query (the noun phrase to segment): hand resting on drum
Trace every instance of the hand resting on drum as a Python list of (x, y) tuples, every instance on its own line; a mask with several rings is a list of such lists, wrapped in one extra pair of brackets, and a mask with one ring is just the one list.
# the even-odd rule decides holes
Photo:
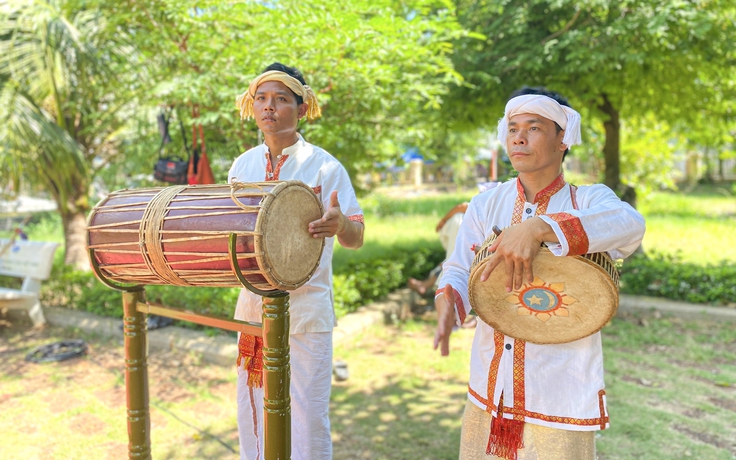
[(352, 249), (356, 249), (362, 246), (363, 242), (363, 224), (359, 222), (354, 222), (349, 219), (342, 213), (338, 199), (338, 191), (333, 191), (330, 197), (330, 205), (321, 219), (309, 223), (309, 232), (316, 238), (327, 238), (337, 236), (338, 240), (343, 247)]
[(521, 287), (526, 282), (531, 283), (534, 278), (532, 266), (532, 262), (539, 252), (543, 242), (559, 242), (551, 226), (538, 217), (533, 217), (519, 224), (506, 228), (489, 248), (494, 254), (486, 263), (481, 276), (481, 281), (486, 281), (492, 272), (502, 261), (505, 265), (506, 275), (506, 291), (510, 292)]

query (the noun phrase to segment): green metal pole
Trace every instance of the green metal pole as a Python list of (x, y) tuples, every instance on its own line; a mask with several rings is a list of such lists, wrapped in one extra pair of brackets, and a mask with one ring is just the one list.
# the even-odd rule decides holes
[(151, 452), (147, 359), (146, 314), (137, 311), (137, 304), (144, 301), (144, 289), (123, 292), (124, 325), (125, 376), (127, 405), (128, 451), (128, 458), (151, 460)]
[(263, 353), (264, 367), (263, 371), (264, 387), (264, 448), (266, 460), (287, 460), (291, 458), (291, 422), (290, 399), (290, 366), (289, 343), (289, 295), (276, 297), (263, 297), (263, 330), (264, 348)]

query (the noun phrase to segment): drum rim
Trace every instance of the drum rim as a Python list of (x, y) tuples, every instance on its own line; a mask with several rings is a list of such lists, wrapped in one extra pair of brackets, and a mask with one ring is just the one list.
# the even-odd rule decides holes
[(325, 239), (322, 238), (317, 262), (303, 280), (295, 283), (285, 283), (274, 276), (271, 268), (272, 264), (268, 263), (268, 255), (264, 249), (266, 236), (263, 227), (268, 218), (271, 201), (275, 200), (277, 195), (289, 188), (296, 186), (300, 187), (309, 191), (309, 195), (313, 197), (320, 211), (320, 215), (324, 215), (324, 206), (315, 193), (313, 189), (303, 182), (295, 180), (286, 180), (279, 183), (265, 196), (260, 205), (263, 212), (258, 213), (255, 226), (254, 247), (257, 263), (261, 271), (261, 275), (266, 279), (268, 283), (280, 290), (294, 290), (302, 286), (308, 282), (317, 270), (325, 247)]
[[(594, 268), (599, 272), (603, 274), (608, 282), (604, 284), (610, 289), (613, 299), (613, 307), (606, 316), (602, 317), (600, 323), (595, 329), (590, 332), (586, 331), (577, 336), (563, 340), (547, 340), (539, 338), (523, 338), (510, 335), (505, 332), (506, 326), (497, 324), (495, 325), (487, 321), (478, 314), (478, 318), (499, 332), (519, 340), (541, 345), (570, 343), (590, 336), (600, 331), (613, 317), (618, 309), (620, 298), (618, 280), (618, 276), (612, 278), (611, 274), (603, 267), (582, 255), (575, 255), (573, 256), (566, 256), (588, 265)], [(486, 260), (492, 256), (492, 253), (472, 265), (470, 273), (468, 288), (468, 296), (471, 307), (478, 302), (473, 287), (479, 282), (480, 270)], [(588, 254), (601, 254), (606, 262), (616, 273), (615, 264), (610, 255), (604, 252)], [(541, 247), (540, 252), (552, 253), (547, 247)], [(490, 238), (485, 242), (489, 244), (496, 238)], [(488, 246), (484, 244), (481, 250)]]

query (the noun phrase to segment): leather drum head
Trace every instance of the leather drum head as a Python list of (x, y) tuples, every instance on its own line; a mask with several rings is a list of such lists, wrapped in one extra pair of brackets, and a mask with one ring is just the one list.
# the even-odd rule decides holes
[(308, 230), (309, 223), (321, 218), (324, 213), (320, 200), (308, 186), (298, 181), (286, 181), (272, 190), (273, 195), (266, 198), (262, 204), (263, 208), (256, 225), (256, 232), (263, 234), (255, 239), (255, 252), (263, 254), (259, 260), (264, 276), (274, 288), (285, 290), (294, 290), (307, 282), (317, 268), (325, 244), (323, 238), (313, 238)]
[[(505, 287), (506, 275), (504, 262), (500, 263), (484, 283), (479, 280), (485, 263), (480, 263), (472, 269), (469, 284), (470, 303), (480, 319), (503, 334), (537, 344), (567, 343), (586, 337), (600, 330), (614, 315), (618, 305), (618, 289), (611, 277), (602, 267), (585, 258), (577, 256), (556, 257), (544, 247), (533, 262), (534, 281), (523, 285), (520, 290), (507, 293)], [(615, 270), (612, 265), (609, 269)]]

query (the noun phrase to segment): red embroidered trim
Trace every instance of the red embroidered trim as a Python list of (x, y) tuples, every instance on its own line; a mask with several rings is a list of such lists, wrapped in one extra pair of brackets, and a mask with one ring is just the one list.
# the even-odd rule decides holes
[(489, 370), (487, 390), (488, 399), (485, 403), (488, 409), (497, 409), (493, 403), (493, 400), (500, 362), (504, 348), (503, 349), (504, 341), (504, 335), (498, 331), (494, 331), (494, 355), (490, 365)]
[(534, 203), (545, 201), (548, 203), (550, 198), (564, 187), (565, 183), (563, 174), (561, 173), (551, 184), (541, 191), (537, 193), (534, 199)]
[(321, 185), (317, 186), (312, 188), (315, 194), (319, 195), (321, 193), (322, 187)]
[(558, 223), (569, 245), (569, 251), (568, 255), (580, 255), (588, 253), (589, 244), (589, 240), (581, 222), (579, 218), (568, 213), (561, 212), (546, 215), (551, 219)]
[[(536, 216), (545, 214), (550, 201), (551, 197), (562, 189), (566, 183), (565, 183), (563, 174), (560, 174), (551, 184), (541, 191), (537, 193), (533, 202), (538, 204), (535, 214)], [(517, 198), (514, 207), (511, 224), (513, 225), (521, 223), (523, 218), (523, 212), (526, 199), (523, 186), (517, 177)]]
[[(514, 346), (513, 377), (514, 408), (521, 411), (525, 411), (525, 341), (517, 339), (514, 339)], [(524, 417), (518, 414), (515, 414), (514, 419), (523, 421)]]
[(356, 214), (354, 215), (348, 216), (348, 218), (350, 221), (359, 222), (364, 224), (364, 215), (360, 214)]
[(289, 155), (282, 155), (273, 171), (269, 152), (266, 152), (266, 176), (265, 181), (275, 181), (279, 180), (279, 176), (281, 168), (287, 159), (288, 159)]
[(511, 225), (519, 224), (522, 222), (523, 212), (524, 207), (526, 200), (524, 192), (523, 187), (519, 179), (517, 177), (517, 196), (514, 207), (512, 216)]
[(465, 310), (462, 298), (458, 292), (453, 288), (453, 292), (455, 301), (455, 306), (459, 317), (459, 321), (460, 325), (464, 324), (467, 314)]
[[(599, 418), (583, 419), (570, 417), (552, 416), (526, 410), (520, 411), (514, 408), (504, 407), (502, 412), (516, 415), (517, 413), (527, 417), (549, 422), (566, 424), (580, 426), (589, 426), (598, 425), (605, 426), (609, 421), (609, 416), (603, 416)], [(483, 404), (487, 406), (487, 412), (496, 411), (498, 408), (493, 402), (482, 397), (475, 391), (468, 386), (468, 390), (470, 394)]]

